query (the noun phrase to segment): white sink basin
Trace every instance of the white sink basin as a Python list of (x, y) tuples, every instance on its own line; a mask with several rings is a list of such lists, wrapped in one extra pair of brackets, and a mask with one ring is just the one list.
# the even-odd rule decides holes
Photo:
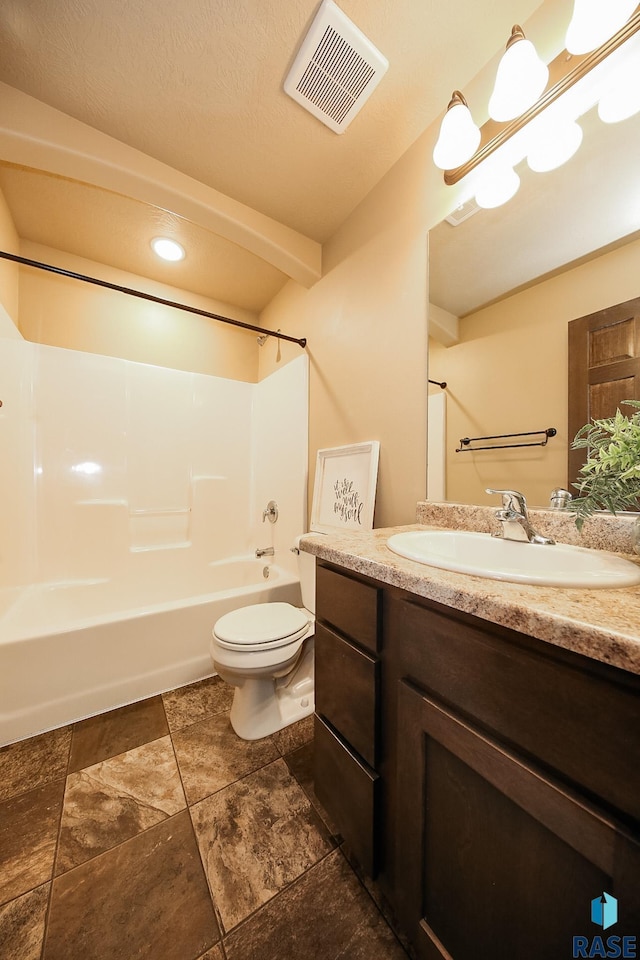
[(640, 585), (640, 567), (624, 558), (596, 550), (561, 544), (545, 545), (507, 541), (487, 534), (455, 530), (431, 530), (427, 531), (412, 531), (393, 535), (387, 541), (388, 548), (400, 556), (429, 565), (486, 578), (523, 583), (564, 587), (610, 588)]

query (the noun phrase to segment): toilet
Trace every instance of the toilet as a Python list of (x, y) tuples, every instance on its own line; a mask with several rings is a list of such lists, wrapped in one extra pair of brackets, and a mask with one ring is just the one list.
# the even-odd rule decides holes
[(315, 630), (315, 557), (298, 550), (298, 561), (303, 607), (296, 607), (286, 602), (271, 602), (241, 607), (219, 618), (213, 628), (210, 649), (214, 667), (223, 680), (235, 687), (230, 719), (233, 729), (244, 740), (253, 740), (265, 737), (313, 713), (314, 709), (313, 637)]
[[(299, 537), (296, 546), (303, 607), (298, 607), (282, 602), (256, 604), (239, 608), (219, 618), (213, 627), (210, 651), (215, 669), (222, 679), (235, 687), (230, 719), (233, 728), (241, 739), (254, 740), (268, 736), (314, 713), (315, 556), (299, 550)], [(318, 450), (310, 527), (310, 532), (317, 534), (372, 529), (379, 450), (378, 440)], [(263, 514), (263, 520), (278, 521), (277, 503), (271, 500)]]

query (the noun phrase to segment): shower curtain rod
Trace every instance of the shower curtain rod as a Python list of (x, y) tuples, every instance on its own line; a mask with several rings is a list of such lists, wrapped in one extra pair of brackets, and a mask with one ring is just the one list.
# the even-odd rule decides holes
[(0, 257), (17, 263), (86, 282), (142, 299), (168, 306), (194, 314), (256, 332), (263, 335), (299, 344), (303, 348), (307, 345), (307, 338), (296, 338), (291, 336), (210, 312), (163, 298), (124, 286), (112, 283), (92, 277), (2, 251), (0, 251)]

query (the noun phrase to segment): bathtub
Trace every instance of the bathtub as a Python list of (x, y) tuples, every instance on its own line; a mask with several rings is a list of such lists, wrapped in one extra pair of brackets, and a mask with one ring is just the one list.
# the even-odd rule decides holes
[(218, 617), (242, 605), (280, 600), (300, 605), (299, 579), (281, 568), (247, 556), (195, 566), (186, 555), (181, 561), (174, 550), (139, 554), (121, 577), (42, 583), (0, 590), (0, 746), (201, 679), (214, 673), (209, 652), (211, 628)]

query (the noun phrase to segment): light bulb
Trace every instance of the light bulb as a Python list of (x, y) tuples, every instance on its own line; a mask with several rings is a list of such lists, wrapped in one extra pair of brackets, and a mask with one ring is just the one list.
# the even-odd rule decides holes
[(519, 189), (520, 183), (520, 178), (512, 168), (497, 162), (495, 162), (486, 166), (479, 179), (476, 191), (476, 201), (479, 206), (485, 209), (492, 209), (500, 206), (509, 201)]
[(611, 37), (625, 24), (637, 6), (637, 0), (575, 0), (572, 18), (567, 31), (565, 44), (568, 52), (575, 55), (588, 53), (605, 43)]
[(156, 255), (165, 260), (170, 261), (178, 261), (184, 259), (185, 255), (185, 250), (181, 245), (172, 239), (161, 237), (156, 237), (151, 241), (151, 245)]
[(626, 88), (614, 94), (610, 93), (602, 98), (598, 106), (598, 114), (601, 120), (606, 123), (616, 123), (627, 119), (640, 111), (640, 86)]
[(640, 110), (640, 63), (637, 55), (622, 63), (612, 75), (609, 83), (601, 95), (598, 106), (598, 114), (601, 120), (606, 123), (616, 123), (631, 117)]
[(557, 122), (540, 123), (536, 128), (535, 141), (527, 154), (527, 161), (531, 170), (535, 172), (548, 172), (561, 166), (569, 160), (577, 151), (582, 143), (583, 131), (579, 124), (574, 121)]
[(489, 114), (494, 120), (503, 122), (511, 120), (520, 115), (537, 101), (547, 85), (549, 72), (546, 65), (539, 57), (533, 44), (525, 38), (522, 29), (516, 25), (507, 44), (507, 48), (499, 64), (494, 89), (489, 102)]
[(459, 91), (454, 91), (441, 125), (439, 136), (433, 152), (433, 159), (436, 166), (443, 170), (450, 170), (459, 167), (473, 156), (480, 142), (481, 136), (480, 130), (474, 122), (466, 101)]

